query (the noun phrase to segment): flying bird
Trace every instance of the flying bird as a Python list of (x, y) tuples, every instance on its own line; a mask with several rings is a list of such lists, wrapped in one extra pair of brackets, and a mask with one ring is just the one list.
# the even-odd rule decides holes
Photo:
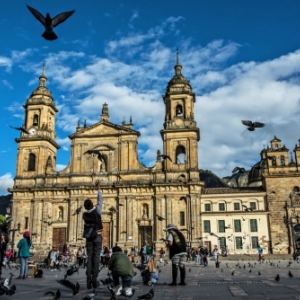
[(74, 265), (73, 265), (69, 267), (66, 271), (64, 275), (64, 279), (68, 278), (66, 277), (69, 276), (73, 275), (76, 271), (79, 275), (79, 267), (77, 267)]
[(57, 280), (58, 283), (72, 290), (73, 292), (73, 296), (77, 294), (79, 292), (80, 288), (80, 286), (78, 282), (76, 282), (76, 284), (73, 283), (68, 280), (64, 279), (60, 279), (62, 280)]
[(163, 161), (167, 159), (169, 159), (172, 163), (172, 160), (169, 155), (161, 154), (156, 157), (159, 158), (161, 157), (163, 160)]
[(156, 215), (159, 221), (162, 221), (166, 219), (162, 217), (157, 214)]
[(24, 132), (22, 133), (30, 134), (30, 132), (23, 127), (16, 127), (10, 126), (11, 128)]
[(74, 213), (72, 214), (73, 216), (77, 215), (81, 212), (82, 206), (80, 206), (80, 207), (76, 209)]
[(116, 173), (114, 174), (118, 179), (122, 179), (122, 176), (121, 178), (120, 173)]
[(249, 120), (243, 120), (241, 121), (243, 125), (248, 126), (248, 128), (246, 128), (250, 131), (254, 131), (256, 127), (257, 128), (261, 128), (265, 126), (265, 124), (263, 123), (257, 122), (253, 122)]
[(248, 208), (246, 205), (242, 205), (242, 206), (244, 209), (244, 211), (249, 212), (249, 211), (253, 211), (253, 209), (252, 208)]
[(52, 291), (49, 291), (44, 294), (44, 296), (48, 295), (52, 295), (53, 296), (53, 300), (59, 300), (61, 296), (61, 292), (59, 288), (56, 292)]
[(153, 299), (154, 297), (154, 292), (153, 288), (151, 288), (148, 293), (145, 294), (137, 297), (137, 299), (142, 300), (142, 299), (146, 300)]
[(54, 33), (53, 28), (63, 22), (72, 15), (75, 11), (75, 10), (70, 11), (61, 13), (56, 16), (53, 18), (51, 18), (49, 13), (47, 13), (45, 17), (38, 11), (35, 9), (27, 5), (27, 7), (29, 10), (38, 21), (45, 27), (45, 31), (42, 35), (46, 40), (50, 40), (50, 41), (54, 40), (58, 38), (56, 34)]
[(280, 281), (280, 277), (278, 273), (276, 277), (275, 276), (275, 281), (279, 282)]
[(245, 168), (243, 168), (236, 166), (232, 171), (232, 173), (237, 173), (235, 172), (244, 173), (246, 172)]
[(102, 162), (103, 160), (104, 162), (104, 157), (101, 153), (100, 150), (89, 150), (85, 153), (92, 154), (96, 154), (98, 159)]

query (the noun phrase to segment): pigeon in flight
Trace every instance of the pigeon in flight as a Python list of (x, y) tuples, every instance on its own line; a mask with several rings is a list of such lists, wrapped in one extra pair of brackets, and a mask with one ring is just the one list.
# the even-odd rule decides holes
[(44, 296), (48, 295), (52, 295), (53, 296), (53, 300), (59, 300), (61, 296), (61, 292), (59, 288), (56, 292), (52, 291), (49, 291), (44, 294)]
[(77, 294), (79, 292), (80, 288), (80, 286), (78, 282), (76, 282), (76, 284), (73, 283), (66, 279), (60, 279), (62, 280), (57, 280), (58, 283), (72, 290), (73, 292), (73, 296)]
[(80, 207), (76, 209), (74, 213), (72, 214), (73, 216), (77, 215), (81, 212), (82, 206), (80, 206)]
[(232, 173), (236, 173), (238, 171), (240, 173), (245, 173), (246, 172), (245, 168), (241, 168), (237, 166), (238, 167), (235, 167), (232, 171)]
[(38, 21), (45, 27), (45, 31), (42, 35), (46, 40), (50, 40), (50, 41), (54, 40), (58, 38), (56, 34), (54, 33), (53, 28), (63, 22), (72, 15), (75, 11), (75, 10), (70, 11), (61, 13), (56, 16), (53, 18), (51, 18), (49, 13), (47, 13), (45, 17), (38, 11), (35, 9), (27, 5), (27, 7), (29, 10)]
[(96, 154), (98, 159), (101, 161), (105, 160), (104, 159), (104, 157), (101, 153), (100, 150), (89, 150), (85, 153), (92, 154)]
[(163, 160), (163, 161), (167, 159), (169, 159), (172, 163), (172, 160), (169, 155), (161, 154), (156, 157), (159, 158), (161, 157)]
[(30, 132), (23, 127), (16, 127), (10, 126), (11, 128), (24, 132), (22, 133), (30, 134)]
[(242, 205), (242, 206), (244, 209), (244, 211), (249, 212), (249, 211), (253, 211), (253, 209), (252, 208), (248, 208), (246, 205)]
[(248, 129), (250, 131), (254, 131), (256, 127), (257, 128), (261, 128), (265, 126), (265, 124), (263, 123), (257, 122), (253, 122), (249, 120), (244, 120), (240, 121), (246, 126), (248, 126), (247, 130)]
[(162, 221), (166, 219), (162, 217), (157, 214), (156, 215), (159, 221)]

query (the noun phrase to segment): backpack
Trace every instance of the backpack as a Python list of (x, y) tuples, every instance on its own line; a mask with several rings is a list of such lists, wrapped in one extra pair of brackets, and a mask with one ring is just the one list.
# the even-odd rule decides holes
[(94, 224), (84, 224), (83, 234), (83, 238), (89, 239), (93, 239), (97, 237), (98, 224), (99, 220), (98, 214), (96, 212), (96, 223)]

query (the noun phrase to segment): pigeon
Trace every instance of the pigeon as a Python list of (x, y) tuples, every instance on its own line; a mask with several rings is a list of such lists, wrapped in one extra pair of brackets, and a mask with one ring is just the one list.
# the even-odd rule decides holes
[(172, 163), (172, 160), (169, 155), (161, 154), (156, 157), (159, 158), (161, 157), (163, 160), (163, 161), (167, 159), (169, 159)]
[(279, 274), (277, 274), (276, 278), (275, 276), (275, 281), (279, 282), (280, 278)]
[(260, 271), (258, 271), (258, 275), (261, 275)]
[(292, 278), (293, 277), (294, 277), (292, 273), (291, 272), (290, 270), (288, 273), (288, 276)]
[(111, 296), (110, 300), (116, 300), (117, 299), (116, 296), (116, 292), (112, 287), (108, 286), (108, 290), (110, 291), (111, 295)]
[(57, 280), (58, 283), (72, 290), (73, 292), (73, 296), (77, 294), (79, 292), (80, 288), (80, 286), (78, 282), (75, 283), (77, 284), (74, 284), (68, 280), (64, 279), (60, 280)]
[(189, 268), (189, 272), (191, 272), (191, 268)]
[(237, 166), (232, 170), (232, 173), (236, 173), (238, 171), (240, 173), (245, 173), (246, 172), (245, 168), (241, 168)]
[(56, 292), (52, 291), (49, 291), (44, 294), (44, 296), (48, 295), (52, 295), (53, 296), (53, 300), (59, 300), (61, 296), (61, 292), (59, 288)]
[(244, 211), (249, 212), (249, 211), (253, 211), (253, 209), (252, 208), (248, 208), (246, 205), (242, 205), (242, 206), (244, 209)]
[(241, 121), (243, 125), (248, 126), (247, 130), (248, 129), (250, 131), (254, 131), (256, 127), (257, 128), (261, 128), (265, 126), (265, 124), (263, 123), (258, 122), (254, 122), (247, 120), (243, 120)]
[(145, 294), (137, 297), (137, 299), (142, 300), (142, 299), (146, 300), (153, 299), (154, 295), (154, 291), (153, 288), (151, 288), (148, 293)]
[(108, 278), (107, 278), (103, 280), (101, 278), (100, 282), (101, 281), (103, 285), (107, 285), (114, 282), (113, 281), (110, 277)]
[(66, 277), (69, 276), (73, 275), (76, 271), (79, 275), (79, 267), (78, 267), (74, 265), (72, 266), (70, 266), (66, 271), (64, 275), (64, 279), (68, 278)]
[(159, 221), (162, 221), (166, 219), (162, 217), (157, 214), (156, 215)]
[(5, 280), (2, 287), (8, 290), (10, 290), (11, 286), (12, 278), (14, 275), (15, 274), (11, 273), (9, 275)]
[(249, 272), (250, 274), (252, 271), (252, 269), (250, 269)]
[(118, 179), (122, 179), (122, 176), (121, 178), (120, 173), (115, 173), (114, 176), (115, 174)]
[(5, 288), (3, 287), (5, 286), (1, 286), (0, 289), (0, 295), (7, 294), (5, 295), (9, 295), (11, 296), (15, 294), (16, 289), (16, 285), (12, 285), (9, 289)]
[(179, 178), (183, 177), (181, 178), (186, 178), (186, 175), (185, 174), (181, 174), (177, 177)]
[(75, 11), (75, 10), (70, 11), (61, 13), (56, 16), (53, 18), (51, 18), (49, 13), (47, 13), (45, 17), (38, 11), (35, 9), (27, 5), (27, 7), (29, 10), (38, 21), (45, 27), (45, 31), (42, 35), (45, 39), (50, 41), (54, 40), (58, 38), (56, 34), (54, 33), (53, 28), (63, 22), (72, 15)]
[(96, 293), (90, 293), (88, 294), (87, 294), (81, 299), (86, 300), (94, 300), (95, 294)]
[(74, 213), (72, 214), (73, 216), (77, 215), (81, 212), (82, 206), (80, 206), (80, 207), (76, 209)]
[(30, 132), (23, 127), (16, 127), (10, 126), (11, 128), (24, 132), (22, 133), (30, 134)]
[(233, 276), (234, 275), (234, 271), (232, 271), (231, 275)]
[(85, 153), (92, 154), (96, 154), (98, 159), (101, 161), (105, 160), (104, 159), (104, 157), (101, 153), (100, 150), (89, 150)]

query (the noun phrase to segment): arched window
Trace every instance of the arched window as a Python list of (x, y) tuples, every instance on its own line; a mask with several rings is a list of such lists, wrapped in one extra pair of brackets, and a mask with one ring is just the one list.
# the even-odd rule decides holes
[(176, 107), (176, 116), (178, 117), (179, 116), (183, 116), (183, 108), (181, 104), (178, 104)]
[(29, 154), (28, 165), (28, 171), (35, 171), (36, 165), (36, 155), (32, 153)]
[(178, 146), (176, 149), (176, 164), (182, 164), (186, 163), (186, 157), (185, 148), (182, 146)]
[(47, 160), (46, 167), (49, 168), (53, 168), (53, 166), (51, 156), (49, 156)]
[(39, 118), (39, 117), (36, 113), (33, 118), (33, 126), (38, 126)]
[(278, 144), (275, 144), (275, 150), (278, 150)]
[(285, 161), (284, 156), (280, 156), (280, 166), (284, 166), (285, 165)]
[(272, 158), (272, 166), (276, 166), (276, 158), (274, 155)]

